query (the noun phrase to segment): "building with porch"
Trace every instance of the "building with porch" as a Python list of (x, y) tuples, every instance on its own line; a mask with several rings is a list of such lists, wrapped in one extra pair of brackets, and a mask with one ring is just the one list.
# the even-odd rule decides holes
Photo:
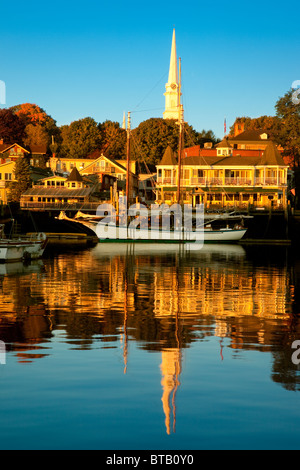
[(68, 177), (60, 176), (56, 175), (40, 180), (39, 184), (35, 185), (30, 188), (21, 196), (20, 207), (25, 210), (39, 211), (52, 210), (56, 211), (65, 210), (96, 210), (99, 204), (99, 200), (94, 195), (96, 188), (92, 181), (87, 180), (81, 176), (75, 167)]
[[(280, 151), (270, 139), (262, 151), (258, 149), (249, 149), (247, 154), (235, 153), (234, 149), (229, 140), (225, 139), (217, 145), (209, 155), (188, 155), (184, 149), (181, 170), (181, 197), (183, 202), (193, 204), (204, 203), (206, 208), (234, 208), (245, 209), (250, 207), (255, 208), (267, 208), (271, 206), (276, 209), (284, 209), (287, 204), (288, 166), (284, 163)], [(157, 167), (157, 182), (156, 191), (158, 203), (164, 202), (170, 204), (176, 202), (178, 179), (178, 164), (174, 152), (168, 147), (160, 163)]]

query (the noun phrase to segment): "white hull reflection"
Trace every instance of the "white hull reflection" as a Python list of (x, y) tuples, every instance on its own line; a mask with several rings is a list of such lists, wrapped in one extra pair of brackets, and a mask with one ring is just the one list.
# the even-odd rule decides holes
[(19, 262), (1, 263), (0, 266), (0, 276), (11, 276), (27, 274), (37, 273), (41, 272), (44, 267), (44, 263), (40, 260), (37, 260), (30, 262), (30, 264), (24, 264), (23, 262)]
[[(92, 251), (97, 258), (105, 257), (122, 256), (130, 254), (139, 255), (169, 254), (189, 251), (189, 245), (164, 243), (153, 243), (150, 245), (135, 243), (126, 243), (126, 244), (111, 242), (112, 243), (107, 242), (104, 244), (98, 244)], [(203, 255), (210, 254), (229, 255), (243, 257), (247, 251), (240, 245), (234, 244), (205, 244), (195, 252)]]

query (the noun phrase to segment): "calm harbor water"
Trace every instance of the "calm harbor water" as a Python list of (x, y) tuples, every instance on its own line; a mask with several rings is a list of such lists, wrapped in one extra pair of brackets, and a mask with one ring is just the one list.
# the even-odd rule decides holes
[(298, 449), (300, 424), (300, 366), (292, 362), (292, 342), (300, 339), (300, 259), (286, 248), (278, 247), (245, 249), (239, 246), (205, 246), (202, 250), (189, 252), (178, 246), (101, 244), (93, 248), (79, 252), (49, 253), (43, 260), (27, 266), (20, 264), (0, 265), (0, 339), (6, 346), (6, 363), (0, 365), (0, 449), (67, 449), (144, 450), (251, 449)]

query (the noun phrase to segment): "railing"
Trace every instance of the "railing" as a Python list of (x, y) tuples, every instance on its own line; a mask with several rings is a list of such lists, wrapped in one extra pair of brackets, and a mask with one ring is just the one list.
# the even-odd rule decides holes
[(225, 180), (225, 184), (228, 185), (242, 186), (246, 185), (249, 186), (253, 185), (252, 180), (248, 178), (240, 177), (235, 177), (237, 178), (231, 177), (226, 177)]
[[(238, 178), (229, 177), (225, 177), (225, 181), (223, 178), (213, 178), (197, 177), (193, 177), (189, 179), (185, 179), (181, 178), (181, 186), (202, 186), (206, 187), (211, 186), (254, 186), (286, 186), (287, 182), (281, 178), (277, 182), (277, 178), (256, 178), (254, 182), (251, 178), (237, 177)], [(177, 179), (171, 178), (157, 178), (157, 184), (177, 186)]]
[(191, 180), (191, 185), (201, 185), (206, 186), (206, 181), (208, 180), (204, 177), (192, 177)]
[(177, 185), (177, 179), (173, 178), (168, 178), (158, 177), (157, 179), (157, 183), (159, 184), (176, 185)]
[(283, 186), (287, 184), (286, 181), (280, 178), (277, 181), (277, 177), (273, 178), (269, 177), (264, 178), (260, 177), (255, 179), (255, 185), (264, 186), (268, 185), (277, 186)]

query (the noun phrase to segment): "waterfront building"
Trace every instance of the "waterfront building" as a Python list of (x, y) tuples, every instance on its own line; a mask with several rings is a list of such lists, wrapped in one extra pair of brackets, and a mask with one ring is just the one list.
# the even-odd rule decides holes
[(46, 167), (47, 155), (47, 150), (46, 146), (33, 146), (26, 148), (17, 143), (11, 144), (6, 144), (0, 139), (0, 204), (6, 205), (8, 201), (8, 189), (9, 183), (15, 181), (14, 174), (16, 161), (20, 158), (26, 158), (31, 168), (31, 172), (35, 172), (37, 173)]
[[(119, 194), (124, 193), (126, 188), (127, 168), (127, 161), (113, 159), (104, 155), (102, 152), (99, 157), (95, 159), (79, 171), (82, 176), (98, 175), (99, 182), (104, 182), (110, 177), (114, 177), (117, 182), (117, 187), (115, 191)], [(130, 162), (130, 167), (129, 172), (131, 191), (132, 197), (134, 198), (138, 196), (138, 176), (136, 173), (136, 162)]]
[(81, 176), (75, 167), (69, 176), (65, 177), (61, 175), (57, 175), (42, 179), (38, 184), (33, 186), (21, 195), (20, 208), (39, 211), (50, 210), (72, 210), (91, 209), (96, 210), (99, 203), (96, 197), (94, 197), (95, 192), (98, 188), (92, 181), (85, 179)]
[(14, 174), (15, 162), (13, 161), (9, 161), (6, 163), (2, 163), (0, 166), (0, 204), (6, 205), (8, 201), (8, 189), (9, 183), (15, 181)]
[(54, 156), (52, 156), (49, 161), (49, 165), (53, 173), (65, 173), (70, 174), (75, 167), (78, 171), (81, 171), (86, 166), (90, 165), (90, 164), (96, 159), (87, 157), (88, 158), (70, 158), (72, 157), (66, 158), (61, 158)]
[[(280, 152), (274, 142), (268, 139), (263, 149), (254, 148), (250, 149), (243, 149), (235, 148), (229, 139), (225, 139), (211, 149), (202, 149), (195, 147), (183, 151), (181, 174), (182, 201), (190, 204), (204, 203), (206, 208), (234, 208), (245, 209), (249, 207), (257, 208), (272, 207), (276, 209), (285, 209), (287, 204), (288, 172), (288, 166), (284, 162)], [(178, 165), (175, 153), (168, 146), (161, 161), (157, 167), (157, 203), (165, 202), (171, 204), (176, 202), (176, 197), (178, 178)]]
[(0, 160), (1, 164), (6, 163), (11, 161), (16, 162), (19, 157), (23, 157), (27, 158), (29, 164), (33, 167), (38, 167), (45, 168), (48, 158), (46, 145), (32, 145), (28, 147), (25, 147), (17, 143), (11, 144), (6, 144), (0, 139)]

